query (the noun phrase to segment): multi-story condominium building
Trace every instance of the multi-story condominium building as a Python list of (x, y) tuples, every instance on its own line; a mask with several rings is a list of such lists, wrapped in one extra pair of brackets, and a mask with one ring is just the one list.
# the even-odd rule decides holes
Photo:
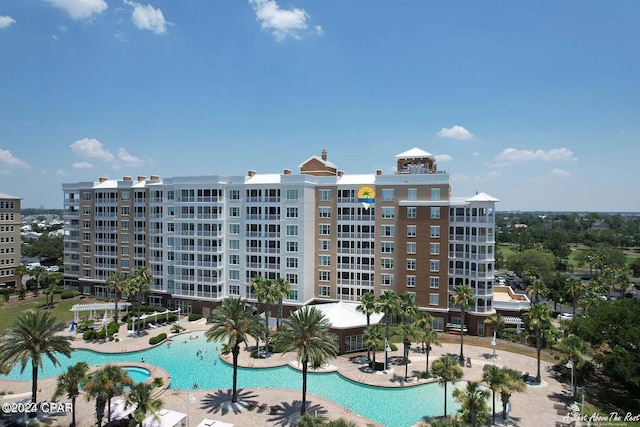
[(419, 306), (433, 315), (435, 329), (441, 330), (460, 323), (460, 311), (449, 305), (449, 296), (456, 285), (467, 284), (475, 291), (476, 304), (470, 308), (466, 323), (470, 333), (484, 335), (484, 319), (493, 312), (495, 213), (496, 199), (483, 193), (464, 198), (452, 197), (448, 173), (438, 170), (434, 156), (416, 147), (396, 156), (397, 171), (390, 175), (378, 170), (371, 174), (346, 174), (328, 160), (326, 151), (303, 162), (295, 175), (290, 169), (272, 175), (250, 171), (243, 176), (142, 177), (63, 184), (66, 228), (64, 247), (65, 285), (89, 294), (108, 296), (105, 282), (115, 271), (129, 272), (147, 266), (153, 273), (153, 294), (147, 296), (147, 303), (207, 314), (226, 297), (241, 297), (255, 300), (250, 283), (254, 276), (287, 279), (292, 290), (285, 303), (290, 309), (313, 302), (346, 301), (357, 302), (366, 291), (379, 294), (387, 290), (411, 294)]
[(14, 288), (20, 285), (20, 277), (15, 274), (15, 269), (20, 265), (21, 255), (21, 198), (0, 192), (0, 288)]

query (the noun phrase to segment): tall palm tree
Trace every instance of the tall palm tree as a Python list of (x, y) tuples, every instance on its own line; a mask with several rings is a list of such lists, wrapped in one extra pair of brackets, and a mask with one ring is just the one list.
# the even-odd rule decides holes
[(502, 387), (508, 380), (507, 376), (503, 370), (495, 365), (488, 365), (488, 367), (483, 373), (482, 377), (482, 381), (486, 382), (489, 386), (492, 391), (492, 421), (494, 425), (495, 423), (496, 412), (495, 407), (495, 401), (496, 393), (501, 391)]
[(128, 278), (126, 274), (119, 271), (112, 274), (107, 281), (106, 284), (108, 290), (114, 292), (115, 314), (114, 319), (117, 324), (118, 320), (119, 312), (118, 309), (118, 302), (121, 297), (123, 292), (126, 288), (126, 285)]
[[(21, 264), (15, 268), (14, 273), (17, 276), (18, 280), (18, 289), (21, 291), (24, 291), (23, 278), (25, 275), (29, 274), (29, 270), (23, 265)], [(20, 292), (21, 296), (24, 293)], [(25, 297), (23, 297), (19, 299), (23, 299)]]
[(479, 382), (469, 381), (464, 389), (455, 389), (452, 393), (456, 401), (462, 404), (461, 410), (463, 420), (469, 422), (472, 427), (477, 427), (480, 423), (484, 423), (488, 417), (487, 400), (490, 394), (488, 390), (483, 388)]
[(375, 372), (376, 368), (376, 349), (384, 346), (384, 333), (380, 328), (378, 324), (375, 325), (372, 325), (365, 328), (363, 336), (363, 341), (372, 351), (373, 358), (372, 363), (369, 361), (369, 365)]
[(286, 279), (279, 277), (273, 283), (275, 296), (277, 300), (278, 307), (277, 316), (276, 329), (280, 329), (282, 321), (283, 313), (283, 299), (288, 297), (290, 292), (290, 284)]
[(444, 387), (444, 416), (447, 417), (447, 384), (450, 382), (455, 382), (459, 380), (463, 377), (463, 371), (459, 364), (452, 358), (448, 356), (443, 356), (433, 362), (432, 370), (432, 374), (438, 379), (438, 383)]
[(123, 393), (125, 387), (134, 385), (134, 381), (123, 368), (118, 366), (108, 364), (92, 374), (82, 388), (87, 394), (87, 399), (96, 399), (96, 413), (98, 421), (99, 426), (104, 415), (104, 408), (107, 407), (107, 426), (111, 420), (111, 399), (114, 397)]
[(296, 351), (298, 361), (302, 366), (302, 396), (301, 415), (305, 415), (306, 407), (307, 374), (309, 363), (314, 367), (319, 367), (328, 360), (336, 357), (338, 353), (337, 336), (330, 332), (331, 324), (319, 310), (312, 306), (305, 306), (296, 311), (284, 322), (285, 328), (278, 332), (278, 344), (283, 352)]
[(573, 315), (575, 316), (576, 309), (578, 301), (580, 300), (585, 293), (585, 289), (580, 278), (572, 277), (567, 279), (564, 289), (564, 293), (571, 299), (572, 303)]
[[(431, 329), (433, 317), (426, 311), (419, 311), (415, 320), (413, 323), (415, 327), (425, 332), (430, 329)], [(421, 340), (422, 348), (422, 352), (425, 353), (425, 346), (426, 342)]]
[(425, 352), (426, 356), (425, 373), (425, 378), (430, 378), (429, 363), (429, 359), (430, 353), (433, 345), (441, 346), (441, 342), (439, 341), (439, 337), (438, 332), (430, 328), (423, 331), (420, 335), (420, 339), (426, 346)]
[(529, 327), (534, 330), (536, 337), (537, 363), (537, 372), (535, 380), (537, 383), (541, 383), (540, 362), (540, 355), (542, 347), (542, 335), (543, 331), (549, 328), (551, 324), (552, 312), (552, 306), (542, 303), (537, 303), (532, 305), (529, 311), (526, 315), (528, 317)]
[(272, 306), (277, 300), (275, 288), (271, 279), (265, 279), (258, 275), (251, 280), (251, 285), (252, 293), (254, 293), (259, 303), (263, 303), (265, 307), (265, 357), (269, 357), (269, 341), (270, 337), (269, 324), (269, 314)]
[(505, 377), (505, 381), (500, 389), (500, 393), (503, 409), (503, 420), (506, 420), (507, 412), (507, 406), (509, 402), (511, 395), (515, 392), (523, 392), (526, 390), (526, 386), (519, 371), (504, 367), (501, 368), (503, 372)]
[(29, 274), (34, 278), (35, 278), (36, 283), (34, 291), (34, 296), (37, 296), (38, 294), (41, 282), (41, 279), (43, 275), (47, 274), (47, 273), (44, 267), (40, 266), (29, 270)]
[(50, 272), (46, 272), (41, 275), (40, 283), (42, 287), (47, 289), (44, 292), (46, 299), (46, 305), (49, 309), (53, 308), (53, 301), (55, 293), (55, 287), (60, 279)]
[(60, 395), (65, 394), (71, 399), (72, 409), (72, 420), (71, 427), (76, 427), (76, 400), (80, 393), (80, 388), (82, 384), (86, 380), (89, 367), (86, 362), (79, 362), (68, 367), (67, 371), (58, 377), (57, 381), (57, 385), (51, 400), (55, 402)]
[(402, 338), (403, 344), (403, 349), (405, 369), (405, 382), (407, 381), (408, 373), (409, 357), (408, 357), (411, 344), (412, 341), (415, 340), (419, 333), (416, 327), (409, 323), (403, 323), (396, 328), (396, 333)]
[(464, 334), (465, 319), (466, 311), (475, 304), (476, 300), (472, 288), (467, 285), (458, 285), (453, 290), (454, 293), (450, 296), (450, 304), (459, 307), (461, 312), (461, 323), (462, 321), (460, 332), (460, 353), (459, 357), (460, 363), (463, 363), (465, 359), (463, 354)]
[(485, 323), (487, 323), (491, 325), (492, 331), (492, 335), (496, 333), (505, 326), (505, 320), (502, 314), (498, 312), (496, 312), (488, 317), (485, 321)]
[(137, 426), (141, 426), (149, 411), (157, 419), (157, 412), (163, 407), (163, 402), (159, 399), (153, 397), (152, 393), (154, 386), (149, 383), (137, 383), (132, 386), (125, 403), (125, 408), (135, 405), (134, 415), (133, 417), (137, 424)]
[[(360, 298), (360, 304), (355, 309), (366, 316), (367, 328), (370, 326), (370, 316), (374, 313), (376, 309), (375, 294), (372, 292), (365, 292)], [(367, 345), (367, 360), (371, 361), (370, 353), (371, 347)]]
[(534, 278), (531, 282), (527, 287), (525, 291), (530, 298), (532, 302), (536, 302), (536, 303), (540, 301), (540, 296), (545, 297), (548, 295), (549, 291), (548, 287), (545, 284), (540, 278)]
[(412, 323), (414, 319), (418, 316), (419, 310), (419, 306), (414, 302), (415, 294), (407, 292), (401, 295), (399, 301), (399, 312), (401, 315), (403, 323)]
[(264, 336), (264, 330), (260, 322), (260, 317), (246, 301), (239, 298), (228, 298), (223, 301), (221, 306), (212, 313), (208, 320), (212, 325), (210, 329), (205, 332), (205, 336), (208, 341), (226, 341), (231, 350), (233, 361), (232, 403), (237, 403), (237, 377), (238, 359), (241, 343), (248, 344), (248, 339), (251, 337), (257, 340)]
[(379, 297), (376, 310), (377, 312), (381, 312), (385, 314), (385, 368), (387, 370), (388, 362), (388, 355), (386, 350), (386, 346), (388, 345), (390, 334), (390, 325), (391, 317), (398, 314), (400, 307), (400, 297), (393, 291), (389, 290), (385, 290), (383, 294)]
[[(55, 335), (65, 329), (65, 325), (57, 321), (56, 317), (45, 311), (27, 311), (19, 315), (15, 322), (8, 330), (0, 346), (0, 365), (14, 366), (20, 364), (22, 372), (26, 368), (28, 361), (31, 360), (32, 374), (32, 391), (31, 402), (35, 404), (37, 400), (38, 378), (38, 369), (42, 368), (45, 356), (55, 365), (59, 365), (59, 353), (70, 358), (72, 350), (69, 341), (73, 338)], [(30, 417), (35, 417), (37, 413), (30, 413)]]
[[(579, 337), (575, 335), (573, 335), (564, 338), (554, 347), (564, 355), (567, 361), (571, 361), (573, 366), (574, 384), (577, 384), (578, 380), (577, 375), (577, 368), (581, 361), (582, 362), (584, 354), (589, 354), (591, 349), (589, 345)], [(573, 388), (571, 392), (574, 392)]]

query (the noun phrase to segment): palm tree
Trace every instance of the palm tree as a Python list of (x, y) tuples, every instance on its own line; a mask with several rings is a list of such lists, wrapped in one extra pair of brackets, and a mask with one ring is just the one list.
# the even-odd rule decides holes
[(376, 349), (382, 347), (384, 344), (384, 335), (378, 324), (370, 326), (364, 329), (363, 339), (364, 343), (372, 350), (373, 356), (373, 364), (369, 360), (369, 365), (375, 372), (376, 368)]
[(149, 411), (157, 419), (157, 412), (162, 408), (163, 402), (159, 399), (152, 397), (153, 385), (149, 383), (137, 383), (132, 386), (125, 403), (125, 408), (136, 405), (133, 417), (137, 424), (135, 425), (141, 426)]
[(400, 295), (399, 306), (399, 312), (401, 315), (404, 323), (412, 323), (415, 317), (418, 316), (419, 310), (419, 306), (414, 302), (415, 294), (408, 292)]
[[(428, 312), (424, 311), (417, 312), (417, 317), (413, 323), (414, 326), (424, 332), (431, 328), (432, 320), (432, 316)], [(425, 353), (425, 342), (421, 340), (422, 346), (422, 352)]]
[[(548, 295), (549, 291), (548, 287), (545, 284), (540, 278), (536, 278), (531, 281), (530, 285), (526, 288), (525, 292), (526, 292), (533, 302), (539, 302), (541, 296), (545, 297)], [(535, 300), (531, 297), (535, 296)]]
[(432, 349), (432, 345), (442, 346), (439, 340), (439, 336), (438, 332), (430, 328), (425, 330), (419, 335), (422, 342), (426, 347), (425, 351), (426, 355), (425, 378), (430, 378), (429, 367), (429, 356)]
[(529, 321), (529, 327), (535, 331), (536, 339), (537, 361), (537, 372), (535, 380), (537, 383), (541, 383), (540, 362), (540, 356), (542, 345), (542, 332), (550, 327), (552, 314), (552, 306), (542, 303), (537, 303), (532, 305), (529, 312), (526, 315)]
[(412, 324), (404, 323), (399, 325), (396, 331), (397, 335), (398, 333), (402, 339), (403, 343), (403, 349), (405, 369), (405, 382), (407, 381), (409, 360), (408, 356), (412, 340), (414, 340), (419, 332), (417, 330)]
[(119, 271), (112, 274), (107, 281), (106, 284), (108, 290), (114, 292), (115, 313), (114, 320), (117, 324), (119, 315), (118, 306), (118, 302), (122, 295), (122, 293), (126, 288), (126, 284), (128, 277), (122, 272)]
[[(370, 326), (370, 316), (376, 311), (375, 294), (372, 292), (365, 292), (360, 298), (360, 304), (355, 309), (366, 316), (367, 328)], [(368, 344), (367, 349), (367, 359), (370, 363), (371, 359), (370, 354), (371, 348)]]
[(575, 317), (576, 307), (578, 302), (585, 293), (585, 289), (580, 279), (575, 277), (571, 277), (566, 280), (566, 284), (564, 288), (564, 293), (571, 299), (572, 303), (573, 314)]
[(337, 336), (330, 332), (331, 324), (318, 309), (312, 306), (305, 306), (296, 311), (284, 322), (285, 328), (278, 332), (278, 343), (283, 352), (297, 351), (297, 360), (302, 366), (302, 396), (301, 415), (305, 415), (306, 405), (307, 374), (309, 362), (313, 368), (319, 367), (329, 359), (335, 358), (338, 353)]
[(385, 363), (384, 365), (386, 371), (388, 364), (388, 354), (386, 350), (386, 346), (388, 345), (390, 334), (390, 325), (391, 317), (398, 314), (400, 306), (400, 297), (393, 291), (387, 290), (379, 297), (376, 310), (385, 314)]
[(495, 425), (495, 415), (496, 417), (495, 402), (496, 392), (500, 392), (503, 386), (507, 381), (508, 378), (503, 370), (495, 365), (488, 365), (488, 368), (483, 372), (482, 381), (486, 382), (489, 386), (492, 391), (492, 421)]
[(87, 399), (96, 399), (96, 413), (99, 426), (104, 415), (104, 408), (107, 407), (107, 426), (111, 420), (111, 399), (115, 396), (122, 394), (125, 387), (134, 385), (134, 381), (123, 368), (118, 366), (107, 364), (99, 370), (92, 374), (82, 388), (87, 394)]
[[(583, 355), (590, 353), (590, 348), (588, 344), (579, 337), (575, 335), (572, 335), (563, 339), (554, 347), (565, 356), (565, 360), (571, 362), (573, 366), (574, 384), (577, 384), (577, 368), (583, 359)], [(574, 391), (572, 388), (572, 394)]]
[(261, 324), (259, 315), (254, 312), (253, 308), (240, 298), (228, 298), (223, 301), (221, 307), (213, 311), (212, 315), (209, 317), (208, 322), (212, 324), (211, 328), (204, 333), (208, 341), (226, 341), (231, 350), (233, 361), (232, 404), (237, 402), (237, 377), (238, 359), (241, 343), (248, 344), (248, 339), (252, 337), (257, 340), (264, 336), (264, 331)]
[(505, 381), (500, 388), (500, 392), (503, 409), (503, 420), (506, 420), (507, 412), (507, 406), (509, 402), (511, 395), (515, 392), (522, 392), (526, 390), (526, 386), (519, 371), (504, 367), (501, 369), (505, 377)]
[[(60, 353), (70, 358), (72, 350), (69, 341), (73, 338), (55, 335), (65, 329), (65, 325), (58, 321), (56, 317), (45, 311), (27, 311), (18, 316), (17, 320), (8, 330), (0, 346), (0, 365), (6, 365), (12, 367), (20, 363), (22, 373), (31, 359), (32, 375), (32, 391), (31, 402), (35, 404), (37, 400), (38, 378), (38, 369), (42, 368), (45, 355), (55, 366), (60, 364), (58, 358)], [(35, 412), (29, 415), (35, 417)]]
[(46, 305), (49, 309), (53, 308), (53, 301), (55, 293), (55, 287), (59, 279), (58, 279), (52, 274), (48, 272), (44, 272), (41, 276), (40, 282), (43, 288), (47, 287), (44, 292), (46, 299)]
[(448, 356), (443, 356), (433, 362), (432, 370), (432, 374), (438, 379), (438, 383), (444, 387), (444, 416), (447, 417), (447, 384), (450, 382), (455, 382), (459, 380), (463, 377), (463, 371), (459, 364), (452, 358)]
[[(15, 268), (14, 273), (18, 278), (18, 282), (19, 286), (18, 287), (19, 291), (21, 291), (19, 295), (24, 295), (24, 291), (23, 278), (25, 275), (29, 274), (29, 270), (23, 265), (21, 264)], [(23, 296), (19, 298), (24, 300), (24, 296)]]
[(467, 285), (458, 285), (453, 290), (454, 294), (450, 296), (450, 301), (451, 305), (460, 307), (461, 314), (460, 345), (460, 353), (459, 357), (460, 363), (463, 363), (465, 359), (463, 353), (464, 334), (465, 316), (467, 310), (474, 305), (476, 300), (472, 288)]
[(472, 427), (477, 427), (479, 423), (484, 423), (488, 417), (487, 398), (488, 400), (490, 394), (488, 390), (482, 388), (480, 382), (468, 381), (465, 389), (455, 389), (452, 393), (456, 401), (462, 404), (461, 411), (463, 420), (469, 422)]
[(36, 283), (34, 291), (34, 296), (38, 296), (39, 288), (40, 288), (41, 278), (44, 274), (47, 274), (46, 270), (41, 266), (29, 270), (29, 274), (35, 278)]
[(265, 279), (258, 275), (251, 280), (251, 285), (252, 293), (254, 293), (259, 303), (264, 303), (265, 307), (265, 357), (269, 357), (269, 340), (270, 336), (269, 325), (269, 314), (271, 309), (271, 305), (277, 301), (275, 289), (273, 285), (273, 281), (269, 279)]
[(495, 335), (500, 329), (504, 328), (505, 324), (505, 320), (501, 313), (497, 312), (488, 317), (485, 321), (485, 323), (487, 323), (491, 325), (492, 331), (492, 335)]
[(66, 394), (71, 400), (72, 408), (72, 420), (71, 427), (76, 427), (76, 400), (80, 393), (80, 388), (82, 384), (86, 379), (86, 375), (89, 368), (88, 364), (85, 362), (79, 362), (74, 365), (68, 367), (67, 371), (58, 377), (57, 381), (57, 385), (51, 400), (54, 401), (62, 394)]
[(275, 296), (277, 299), (278, 308), (277, 315), (276, 329), (280, 329), (283, 315), (283, 299), (288, 297), (290, 292), (290, 284), (286, 279), (282, 278), (277, 278), (273, 283)]

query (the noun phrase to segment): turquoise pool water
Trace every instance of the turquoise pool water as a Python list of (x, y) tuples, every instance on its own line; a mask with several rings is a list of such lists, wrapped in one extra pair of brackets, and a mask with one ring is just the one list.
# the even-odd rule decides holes
[(135, 383), (145, 382), (151, 377), (151, 373), (148, 369), (139, 367), (130, 366), (126, 366), (122, 368), (124, 368), (128, 373)]
[[(61, 366), (54, 367), (48, 359), (44, 358), (44, 368), (40, 374), (41, 378), (56, 376), (62, 373), (71, 365), (83, 360), (90, 365), (99, 365), (114, 362), (140, 361), (144, 356), (145, 362), (163, 367), (171, 377), (170, 389), (192, 389), (194, 381), (199, 383), (199, 389), (230, 389), (232, 381), (232, 367), (218, 358), (218, 344), (206, 342), (203, 333), (193, 334), (194, 339), (190, 340), (188, 336), (182, 335), (174, 338), (171, 347), (166, 344), (138, 352), (108, 354), (84, 350), (75, 350), (70, 359), (60, 356)], [(310, 373), (308, 379), (308, 392), (331, 400), (355, 412), (389, 427), (409, 427), (425, 417), (443, 414), (444, 389), (435, 383), (402, 388), (389, 388), (368, 386), (351, 381), (336, 373)], [(279, 388), (301, 391), (302, 376), (300, 372), (288, 366), (256, 369), (246, 368), (239, 368), (238, 377), (238, 388)], [(6, 377), (15, 380), (31, 380), (30, 368), (21, 373), (19, 367), (10, 372)], [(454, 414), (459, 406), (449, 394), (447, 402), (448, 413)], [(454, 388), (449, 386), (448, 393)], [(281, 357), (276, 354), (271, 357)]]

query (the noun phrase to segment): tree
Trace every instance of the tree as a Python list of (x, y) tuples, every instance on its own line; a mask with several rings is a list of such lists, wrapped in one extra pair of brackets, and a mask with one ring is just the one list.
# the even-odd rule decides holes
[(537, 383), (541, 383), (540, 361), (540, 357), (542, 346), (542, 332), (550, 327), (552, 315), (552, 306), (542, 303), (536, 303), (531, 306), (530, 311), (526, 315), (528, 318), (529, 327), (535, 331), (537, 356), (537, 373), (535, 379)]
[(441, 346), (439, 338), (438, 332), (434, 330), (429, 327), (428, 329), (422, 331), (422, 332), (419, 336), (422, 343), (426, 346), (425, 351), (426, 355), (425, 368), (425, 378), (430, 378), (429, 369), (429, 355), (433, 345)]
[(476, 300), (473, 293), (473, 289), (467, 285), (458, 285), (453, 290), (453, 294), (450, 298), (450, 304), (459, 307), (461, 312), (460, 348), (460, 353), (459, 357), (460, 363), (463, 363), (465, 359), (463, 353), (464, 337), (465, 315), (467, 310), (474, 305)]
[(254, 312), (253, 308), (240, 298), (228, 298), (223, 301), (221, 307), (213, 311), (212, 315), (209, 317), (208, 322), (212, 324), (211, 328), (204, 333), (208, 341), (225, 341), (231, 350), (233, 360), (232, 403), (237, 403), (237, 373), (240, 344), (248, 345), (248, 339), (251, 337), (257, 340), (264, 336), (264, 330), (261, 324), (259, 315)]
[(162, 400), (152, 397), (153, 385), (149, 383), (144, 383), (140, 382), (132, 386), (125, 403), (125, 408), (135, 405), (135, 407), (133, 419), (137, 422), (136, 426), (141, 426), (148, 413), (150, 412), (154, 418), (157, 418), (157, 413), (163, 406)]
[(51, 400), (54, 401), (62, 394), (66, 394), (69, 399), (71, 399), (72, 409), (72, 420), (71, 427), (76, 427), (76, 400), (80, 393), (80, 388), (82, 384), (86, 379), (87, 373), (89, 367), (86, 362), (79, 362), (68, 367), (67, 371), (58, 377), (57, 381), (57, 385)]
[[(29, 270), (23, 265), (21, 264), (15, 268), (14, 273), (18, 278), (18, 290), (23, 292), (24, 288), (23, 281), (23, 277), (28, 274), (29, 274)], [(19, 299), (24, 299), (24, 294), (22, 294), (23, 296)]]
[(491, 325), (491, 330), (494, 335), (500, 330), (504, 328), (505, 324), (505, 320), (501, 313), (497, 312), (495, 312), (495, 313), (489, 316), (485, 321), (485, 323)]
[(564, 290), (565, 294), (572, 304), (573, 314), (575, 317), (576, 308), (579, 300), (583, 297), (585, 293), (585, 289), (580, 279), (575, 277), (571, 277), (566, 280), (566, 284)]
[(488, 368), (483, 372), (482, 381), (486, 382), (489, 386), (492, 391), (492, 421), (495, 425), (496, 410), (495, 412), (495, 401), (496, 393), (500, 391), (508, 379), (504, 371), (500, 368), (495, 365), (488, 365)]
[(107, 289), (112, 292), (114, 292), (115, 314), (114, 319), (117, 324), (118, 318), (119, 313), (118, 308), (118, 302), (122, 295), (122, 293), (126, 288), (128, 278), (126, 274), (119, 271), (112, 274), (109, 278), (106, 283)]
[[(15, 322), (8, 330), (0, 346), (0, 365), (7, 365), (11, 367), (20, 364), (22, 373), (26, 367), (29, 360), (31, 361), (32, 373), (32, 389), (31, 402), (35, 404), (37, 400), (38, 378), (38, 369), (42, 368), (45, 356), (55, 365), (59, 365), (59, 353), (70, 358), (72, 350), (69, 341), (73, 338), (55, 335), (65, 329), (65, 325), (57, 321), (56, 317), (45, 311), (27, 311), (19, 315)], [(29, 417), (35, 417), (37, 413), (33, 412)]]
[(403, 323), (412, 323), (415, 318), (419, 312), (419, 308), (415, 301), (415, 294), (407, 292), (401, 295), (399, 301), (399, 313), (401, 316)]
[[(432, 317), (427, 311), (421, 311), (417, 313), (417, 317), (414, 322), (413, 325), (417, 328), (423, 332), (425, 332), (430, 329), (431, 329)], [(422, 346), (422, 352), (425, 353), (425, 348), (426, 342), (422, 340), (421, 342)], [(419, 338), (421, 339), (422, 335)]]
[(404, 323), (399, 325), (396, 332), (401, 338), (403, 342), (403, 349), (405, 369), (405, 383), (408, 377), (409, 353), (410, 348), (412, 340), (415, 340), (418, 333), (417, 329), (412, 325), (414, 324)]
[(640, 258), (636, 258), (630, 266), (629, 266), (633, 277), (640, 277)]
[(565, 357), (564, 363), (571, 361), (573, 367), (574, 373), (573, 373), (576, 385), (578, 382), (577, 374), (578, 370), (578, 367), (583, 360), (583, 355), (589, 353), (590, 349), (587, 343), (576, 335), (572, 335), (564, 338), (554, 347)]
[(315, 368), (319, 367), (328, 360), (336, 357), (338, 353), (337, 336), (330, 332), (331, 324), (318, 309), (312, 306), (305, 306), (292, 313), (290, 317), (284, 322), (285, 328), (277, 333), (279, 346), (283, 352), (296, 351), (298, 361), (302, 366), (302, 394), (301, 415), (305, 415), (306, 405), (307, 375), (309, 363)]
[(523, 274), (529, 269), (534, 268), (545, 283), (549, 282), (555, 270), (555, 256), (550, 252), (537, 249), (528, 249), (521, 252), (515, 253), (508, 258), (507, 263), (508, 268), (518, 274)]
[(503, 420), (506, 420), (507, 412), (507, 406), (509, 402), (511, 395), (515, 392), (522, 392), (526, 390), (526, 385), (522, 379), (519, 371), (504, 367), (500, 369), (504, 372), (505, 380), (500, 389), (500, 393), (503, 409)]
[[(530, 268), (527, 272), (526, 276), (529, 281), (529, 285), (525, 291), (532, 301), (537, 303), (540, 299), (540, 296), (546, 297), (549, 292), (549, 290), (541, 279), (540, 275), (535, 268)], [(532, 297), (535, 296), (535, 302)]]
[(274, 287), (274, 293), (277, 300), (278, 307), (277, 318), (277, 324), (276, 322), (277, 329), (280, 329), (283, 315), (283, 299), (288, 297), (290, 292), (290, 286), (289, 282), (285, 279), (281, 278), (277, 278), (273, 283)]
[(464, 389), (456, 389), (452, 392), (456, 402), (463, 404), (459, 411), (462, 415), (463, 420), (469, 422), (472, 427), (477, 427), (481, 422), (482, 424), (488, 419), (488, 413), (487, 400), (490, 394), (488, 390), (482, 388), (481, 384), (479, 382), (469, 381)]
[(373, 354), (373, 363), (369, 362), (369, 365), (375, 372), (376, 368), (376, 349), (384, 346), (384, 334), (377, 323), (376, 325), (372, 325), (365, 328), (363, 336), (363, 340), (367, 347), (371, 349)]
[(47, 274), (46, 270), (42, 267), (35, 267), (29, 271), (30, 275), (35, 279), (34, 296), (37, 296), (41, 285), (41, 280), (43, 276)]
[[(391, 317), (398, 314), (400, 307), (400, 297), (393, 291), (389, 290), (385, 290), (383, 294), (379, 297), (376, 310), (377, 312), (381, 312), (385, 314), (385, 348), (389, 341), (390, 333), (390, 325)], [(387, 369), (388, 363), (388, 355), (385, 349), (385, 369)]]
[[(365, 292), (360, 299), (360, 304), (355, 309), (366, 316), (367, 328), (370, 326), (370, 316), (375, 313), (376, 307), (375, 296), (373, 292)], [(367, 360), (370, 361), (371, 359), (370, 355), (371, 347), (367, 345)]]
[(252, 293), (254, 293), (259, 303), (265, 303), (265, 357), (269, 357), (269, 340), (270, 336), (269, 325), (269, 314), (271, 309), (271, 305), (275, 303), (277, 300), (275, 289), (271, 280), (262, 278), (261, 276), (256, 276), (251, 281), (251, 285)]
[(107, 364), (97, 371), (90, 375), (83, 387), (83, 391), (87, 393), (87, 400), (96, 399), (96, 413), (98, 425), (101, 425), (102, 418), (104, 417), (104, 408), (107, 407), (107, 426), (111, 420), (111, 399), (115, 396), (121, 394), (126, 386), (132, 386), (134, 383), (133, 379), (129, 376), (126, 370), (118, 366)]
[(439, 384), (444, 387), (444, 417), (448, 416), (447, 411), (447, 384), (450, 382), (455, 382), (459, 380), (463, 377), (463, 371), (459, 364), (452, 358), (448, 356), (443, 356), (433, 362), (432, 373), (437, 379)]

